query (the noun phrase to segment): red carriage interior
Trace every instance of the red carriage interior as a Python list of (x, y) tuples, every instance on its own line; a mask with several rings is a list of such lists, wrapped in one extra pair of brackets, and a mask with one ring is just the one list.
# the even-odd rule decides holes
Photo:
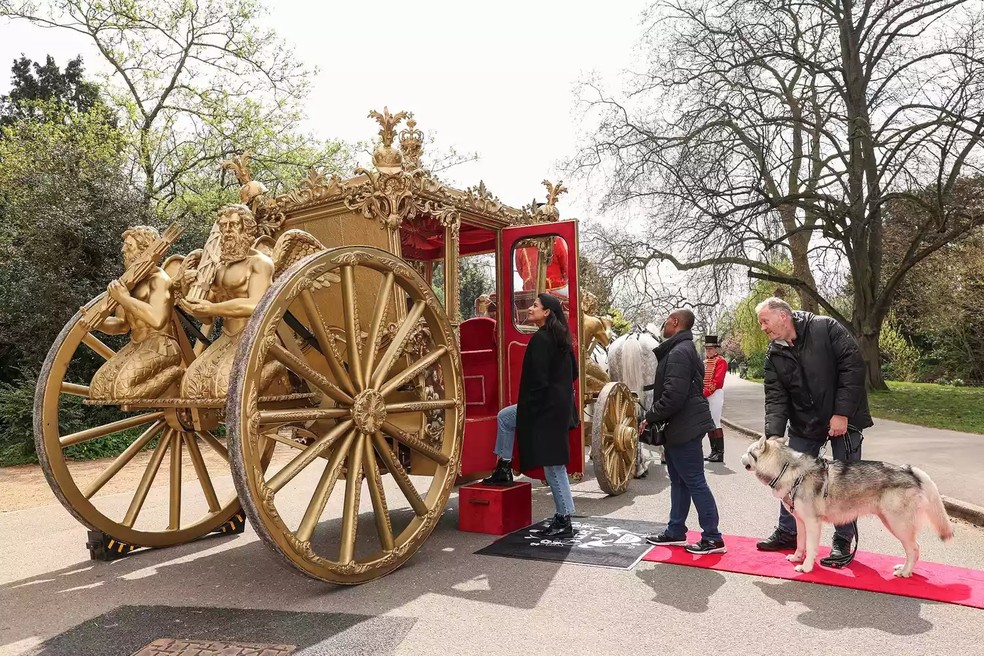
[[(580, 336), (578, 317), (576, 268), (569, 265), (568, 252), (577, 252), (575, 223), (570, 221), (502, 229), (501, 249), (496, 230), (470, 225), (463, 221), (459, 233), (459, 257), (482, 254), (496, 254), (497, 289), (485, 292), (513, 301), (508, 303), (496, 303), (498, 314), (505, 319), (500, 326), (496, 318), (476, 317), (463, 320), (459, 329), (465, 399), (465, 434), (460, 475), (467, 477), (491, 470), (495, 465), (494, 447), (497, 427), (496, 416), (500, 408), (516, 402), (525, 350), (532, 333), (531, 327), (517, 325), (525, 320), (526, 309), (535, 297), (535, 290), (530, 288), (529, 279), (536, 271), (536, 248), (515, 244), (524, 239), (549, 235), (558, 237), (547, 276), (548, 288), (561, 298), (577, 346)], [(402, 255), (407, 260), (443, 263), (445, 228), (440, 222), (428, 215), (404, 222), (401, 228)], [(571, 430), (571, 461), (567, 469), (572, 473), (583, 471), (583, 453), (581, 428)], [(526, 282), (514, 286), (514, 273)], [(542, 477), (542, 472), (529, 470), (528, 475)], [(565, 288), (555, 290), (562, 282)]]

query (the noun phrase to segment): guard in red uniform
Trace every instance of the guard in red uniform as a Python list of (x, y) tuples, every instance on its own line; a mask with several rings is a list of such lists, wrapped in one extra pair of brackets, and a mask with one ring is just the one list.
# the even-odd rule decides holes
[(721, 422), (724, 402), (724, 392), (723, 388), (727, 369), (727, 361), (719, 354), (719, 345), (717, 336), (707, 335), (704, 341), (705, 354), (704, 395), (708, 400), (715, 429), (708, 433), (711, 451), (704, 461), (717, 463), (724, 461), (724, 433)]

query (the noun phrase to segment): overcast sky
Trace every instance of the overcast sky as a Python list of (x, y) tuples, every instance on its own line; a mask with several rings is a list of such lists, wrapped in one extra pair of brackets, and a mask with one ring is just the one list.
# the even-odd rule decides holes
[[(577, 130), (575, 104), (577, 83), (593, 72), (616, 84), (619, 73), (633, 64), (641, 14), (649, 2), (631, 0), (603, 3), (548, 0), (477, 3), (424, 1), (326, 2), (276, 0), (268, 20), (293, 47), (301, 60), (319, 69), (308, 104), (308, 128), (320, 136), (354, 141), (375, 138), (376, 124), (366, 117), (369, 109), (412, 110), (421, 129), (435, 132), (440, 145), (480, 154), (480, 160), (449, 171), (446, 176), (462, 186), (477, 184), (481, 178), (503, 202), (518, 207), (546, 194), (540, 180), (561, 177), (556, 164), (576, 151)], [(98, 67), (98, 57), (85, 39), (63, 30), (45, 30), (21, 23), (0, 22), (0, 95), (9, 89), (9, 65), (22, 53), (37, 61), (54, 54), (60, 65), (81, 52), (90, 71)], [(583, 182), (566, 181), (571, 191), (559, 204), (565, 218), (592, 216)]]

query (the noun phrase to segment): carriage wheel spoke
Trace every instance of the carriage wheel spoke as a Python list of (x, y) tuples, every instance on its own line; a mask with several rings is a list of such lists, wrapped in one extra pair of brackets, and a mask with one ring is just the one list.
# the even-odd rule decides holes
[(178, 530), (180, 526), (181, 507), (182, 461), (182, 438), (180, 433), (172, 430), (170, 452), (171, 456), (170, 467), (169, 525), (167, 530)]
[(340, 447), (334, 450), (319, 480), (318, 484), (306, 509), (296, 533), (297, 538), (301, 541), (310, 541), (312, 535), (331, 495), (342, 469), (343, 458), (351, 451), (351, 444), (355, 433), (351, 432)]
[(260, 425), (275, 423), (290, 423), (344, 418), (351, 417), (351, 408), (330, 408), (326, 409), (314, 408), (305, 408), (303, 409), (277, 410), (265, 410), (259, 411), (259, 421)]
[(60, 393), (88, 398), (90, 387), (84, 385), (62, 382), (60, 389)]
[(377, 299), (377, 303), (371, 323), (366, 344), (366, 352), (363, 370), (366, 376), (373, 371), (380, 328), (388, 311), (392, 289), (395, 282), (395, 274), (391, 271), (386, 274), (380, 290), (380, 295)]
[(202, 453), (197, 443), (194, 435), (189, 433), (184, 433), (183, 436), (188, 452), (208, 505), (210, 512), (214, 513), (219, 511), (221, 508)]
[(146, 446), (162, 429), (167, 423), (163, 420), (158, 420), (130, 445), (83, 491), (83, 495), (86, 499), (90, 499)]
[(392, 475), (417, 516), (423, 517), (430, 511), (414, 486), (407, 473), (388, 447), (381, 433), (375, 433), (372, 437), (374, 448), (386, 465), (387, 469)]
[(225, 460), (229, 461), (228, 449), (209, 431), (200, 431), (195, 434), (205, 442)]
[(363, 445), (365, 450), (363, 465), (368, 488), (374, 511), (374, 518), (381, 545), (385, 552), (392, 551), (395, 546), (391, 522), (386, 502), (385, 493), (374, 450), (370, 439), (365, 439)]
[(122, 524), (128, 528), (132, 528), (143, 506), (150, 488), (157, 474), (171, 442), (170, 439), (174, 429), (168, 429), (159, 440), (135, 492)]
[(326, 377), (313, 369), (306, 363), (279, 344), (274, 343), (270, 350), (271, 355), (287, 367), (312, 384), (338, 403), (345, 405), (352, 405), (354, 399)]
[(60, 438), (61, 447), (65, 447), (106, 436), (120, 431), (150, 423), (164, 417), (164, 412), (160, 411), (139, 415), (74, 433)]
[(409, 366), (392, 379), (387, 382), (380, 392), (384, 397), (396, 390), (420, 374), (448, 352), (447, 347), (441, 346)]
[(411, 435), (389, 422), (383, 422), (381, 430), (389, 436), (431, 460), (441, 465), (447, 465), (450, 459), (449, 457), (439, 450), (427, 444), (418, 438)]
[(454, 408), (458, 403), (452, 399), (444, 399), (442, 400), (423, 401), (400, 403), (394, 403), (386, 405), (386, 410), (387, 414), (396, 414), (418, 412), (426, 412)]
[[(279, 491), (313, 461), (334, 444), (344, 434), (352, 429), (353, 422), (348, 420), (340, 423), (327, 433), (312, 444), (290, 461), (267, 482), (267, 486), (274, 492)], [(341, 449), (346, 450), (351, 440), (350, 435), (343, 443)]]
[(356, 393), (351, 378), (337, 358), (329, 337), (326, 326), (312, 294), (310, 290), (303, 290), (300, 295), (304, 309), (319, 346), (329, 366), (339, 385), (347, 394), (352, 395)]
[(354, 289), (354, 271), (352, 266), (344, 266), (341, 270), (341, 278), (343, 302), (342, 309), (347, 337), (346, 341), (348, 354), (349, 371), (357, 390), (365, 390), (365, 379), (359, 349), (361, 333), (357, 315), (357, 302)]
[(361, 432), (352, 448), (348, 450), (347, 461), (347, 478), (346, 483), (339, 559), (342, 564), (353, 562), (358, 528), (359, 507), (363, 475), (362, 463), (364, 454), (363, 442), (367, 439)]
[(109, 360), (116, 353), (113, 350), (91, 333), (87, 333), (82, 337), (82, 342), (105, 360)]
[(426, 304), (423, 300), (414, 303), (403, 322), (398, 329), (396, 335), (373, 372), (370, 388), (379, 388), (382, 382), (388, 374), (403, 349), (404, 343), (416, 326), (418, 321), (423, 314)]

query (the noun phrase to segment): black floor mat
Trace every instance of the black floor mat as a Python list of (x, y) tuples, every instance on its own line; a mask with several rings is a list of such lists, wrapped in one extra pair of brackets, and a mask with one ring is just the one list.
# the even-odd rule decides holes
[(543, 537), (542, 532), (552, 520), (548, 519), (507, 535), (475, 553), (483, 555), (491, 555), (524, 559), (553, 561), (622, 569), (631, 569), (651, 547), (644, 540), (644, 535), (660, 532), (666, 524), (655, 522), (644, 522), (612, 518), (586, 517), (575, 517), (572, 521), (576, 536), (569, 540), (558, 541)]

